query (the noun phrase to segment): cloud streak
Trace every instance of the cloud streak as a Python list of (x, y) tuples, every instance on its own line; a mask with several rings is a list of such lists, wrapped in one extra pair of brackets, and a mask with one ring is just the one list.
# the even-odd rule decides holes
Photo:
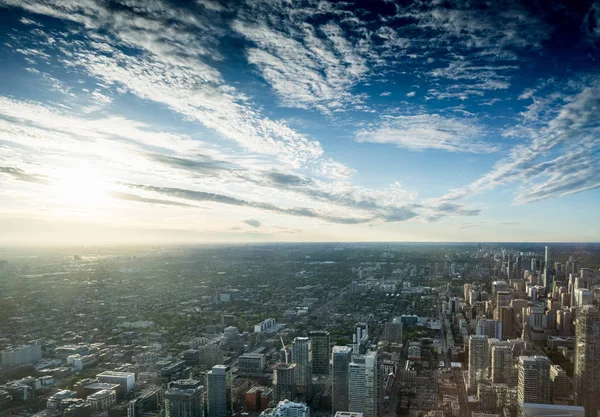
[(429, 150), (443, 150), (453, 152), (487, 153), (496, 151), (495, 147), (486, 144), (479, 139), (484, 135), (483, 129), (475, 123), (466, 119), (450, 118), (441, 116), (437, 114), (424, 114), (413, 116), (390, 116), (382, 117), (380, 122), (359, 131), (356, 135), (355, 140), (361, 142), (392, 144), (402, 148), (418, 151)]

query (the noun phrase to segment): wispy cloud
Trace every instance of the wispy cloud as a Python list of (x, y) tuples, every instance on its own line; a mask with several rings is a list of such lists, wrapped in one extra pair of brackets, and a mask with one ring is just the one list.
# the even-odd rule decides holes
[[(436, 201), (453, 201), (491, 190), (501, 185), (516, 182), (521, 183), (522, 187), (514, 197), (514, 204), (523, 204), (576, 193), (600, 187), (600, 112), (600, 81), (596, 80), (576, 94), (559, 96), (561, 100), (544, 100), (542, 107), (552, 106), (552, 108), (536, 108), (533, 113), (523, 115), (523, 124), (517, 132), (530, 135), (529, 145), (516, 145), (508, 157), (497, 162), (492, 170), (477, 180), (465, 187), (452, 191)], [(556, 92), (551, 94), (557, 96)]]
[(10, 176), (18, 180), (27, 182), (43, 184), (47, 183), (46, 179), (38, 175), (31, 174), (26, 172), (19, 168), (13, 167), (0, 166), (0, 174), (5, 174)]
[(480, 139), (485, 135), (482, 128), (471, 120), (445, 117), (435, 114), (424, 114), (415, 116), (390, 116), (382, 117), (379, 123), (370, 126), (358, 132), (355, 139), (359, 142), (365, 142), (391, 144), (404, 148), (419, 151), (429, 149), (444, 150), (454, 152), (463, 152), (484, 153), (496, 151), (494, 147), (483, 143)]

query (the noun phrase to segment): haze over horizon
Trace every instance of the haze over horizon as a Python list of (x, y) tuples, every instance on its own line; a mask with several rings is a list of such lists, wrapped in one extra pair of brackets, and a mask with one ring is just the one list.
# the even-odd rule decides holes
[(449, 242), (597, 242), (600, 235), (600, 1), (567, 2), (465, 1), (354, 2), (265, 0), (176, 2), (0, 0), (0, 245), (162, 243), (423, 241)]

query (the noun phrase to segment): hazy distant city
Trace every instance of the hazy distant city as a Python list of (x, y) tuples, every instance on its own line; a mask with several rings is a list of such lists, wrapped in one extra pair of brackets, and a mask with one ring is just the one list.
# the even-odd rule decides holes
[(361, 244), (288, 244), (182, 247), (94, 247), (4, 250), (0, 252), (1, 335), (0, 404), (1, 416), (218, 416), (307, 417), (312, 416), (414, 417), (555, 416), (595, 417), (600, 407), (600, 314), (596, 306), (600, 290), (600, 244)]
[(0, 417), (600, 417), (600, 0), (0, 0)]

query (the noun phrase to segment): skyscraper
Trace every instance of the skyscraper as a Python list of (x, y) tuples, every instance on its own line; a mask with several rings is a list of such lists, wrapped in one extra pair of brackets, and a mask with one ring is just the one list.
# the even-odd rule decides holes
[(215, 365), (207, 374), (207, 394), (208, 416), (211, 417), (226, 417), (230, 415), (232, 410), (231, 403), (231, 376), (230, 367), (223, 365)]
[(299, 394), (309, 394), (309, 387), (312, 380), (312, 344), (310, 338), (306, 337), (296, 337), (292, 343), (292, 360), (296, 365), (296, 388)]
[(487, 377), (489, 364), (489, 358), (488, 337), (481, 335), (471, 335), (469, 339), (468, 376), (468, 386), (470, 390), (477, 390), (477, 383)]
[(203, 387), (199, 380), (180, 380), (169, 383), (164, 395), (164, 413), (165, 417), (202, 417), (204, 413), (203, 404)]
[(362, 412), (364, 417), (376, 417), (378, 409), (378, 359), (377, 352), (370, 351), (363, 355), (355, 355), (349, 365), (349, 371), (348, 394), (349, 399), (348, 404), (348, 411), (353, 412)]
[(287, 399), (293, 401), (296, 397), (296, 364), (284, 364), (282, 363), (275, 366), (273, 373), (274, 399), (277, 402)]
[(522, 405), (526, 403), (548, 404), (550, 400), (550, 361), (546, 356), (519, 356), (518, 387), (519, 415), (523, 416)]
[(388, 342), (395, 343), (402, 343), (402, 323), (400, 317), (396, 317), (390, 322), (385, 324), (384, 333), (384, 340)]
[(338, 411), (348, 411), (348, 407), (349, 401), (348, 396), (349, 374), (349, 365), (351, 361), (352, 349), (346, 346), (334, 346), (332, 352), (332, 412), (334, 413)]
[(512, 384), (512, 373), (513, 359), (511, 346), (506, 342), (501, 342), (493, 345), (491, 351), (491, 382), (495, 384), (499, 383)]
[(502, 325), (502, 340), (506, 340), (514, 337), (514, 309), (511, 307), (500, 307), (499, 321)]
[(545, 257), (544, 259), (545, 263), (545, 267), (550, 267), (551, 265), (551, 250), (550, 246), (545, 246)]
[(323, 331), (312, 331), (308, 333), (308, 335), (311, 341), (312, 347), (312, 374), (329, 374), (330, 348), (330, 337), (329, 332)]
[(600, 311), (593, 306), (585, 305), (578, 311), (576, 324), (575, 365), (573, 383), (574, 381), (574, 399), (575, 405), (584, 406), (586, 417), (595, 417), (600, 409)]

